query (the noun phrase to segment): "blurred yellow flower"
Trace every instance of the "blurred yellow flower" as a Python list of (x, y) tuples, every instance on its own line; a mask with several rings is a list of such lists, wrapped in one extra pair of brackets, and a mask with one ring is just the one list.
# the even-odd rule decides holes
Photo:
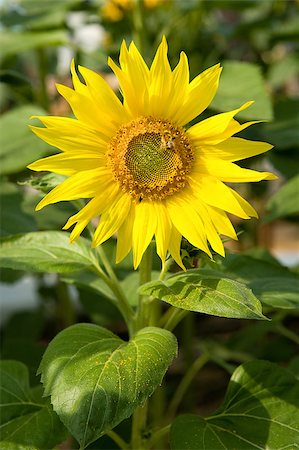
[(50, 117), (38, 116), (46, 128), (30, 127), (40, 138), (60, 149), (62, 153), (42, 159), (31, 164), (29, 168), (38, 171), (51, 171), (69, 177), (45, 196), (36, 209), (64, 200), (91, 199), (84, 207), (67, 221), (64, 230), (75, 225), (71, 233), (71, 241), (75, 240), (93, 218), (100, 216), (100, 221), (93, 235), (93, 245), (97, 247), (118, 231), (116, 262), (120, 261), (133, 249), (134, 267), (138, 266), (145, 251), (154, 236), (156, 240), (157, 252), (164, 263), (168, 251), (178, 264), (183, 268), (180, 253), (182, 235), (193, 245), (211, 256), (209, 244), (215, 252), (224, 255), (224, 248), (219, 234), (238, 239), (227, 213), (246, 219), (258, 216), (251, 205), (225, 183), (269, 180), (277, 178), (272, 174), (241, 168), (234, 162), (264, 152), (272, 148), (270, 144), (231, 137), (255, 122), (241, 124), (233, 118), (237, 113), (250, 106), (249, 102), (232, 111), (221, 113), (197, 123), (189, 128), (184, 126), (203, 112), (211, 102), (217, 90), (221, 69), (219, 64), (207, 69), (190, 82), (187, 56), (182, 52), (177, 66), (172, 71), (167, 56), (167, 43), (164, 37), (150, 67), (147, 66), (133, 42), (129, 47), (123, 42), (120, 53), (120, 67), (109, 58), (109, 64), (118, 79), (123, 97), (122, 103), (101, 76), (86, 68), (78, 66), (85, 83), (80, 80), (72, 63), (73, 89), (57, 84), (58, 91), (70, 104), (76, 118)]
[[(101, 8), (100, 12), (102, 16), (107, 20), (114, 22), (120, 21), (124, 16), (124, 12), (128, 11), (136, 6), (136, 2), (140, 0), (107, 0)], [(156, 7), (165, 2), (167, 0), (143, 0), (143, 4), (146, 8), (151, 9)]]
[(103, 17), (108, 20), (114, 22), (120, 21), (123, 17), (125, 11), (130, 10), (133, 4), (133, 0), (107, 0), (102, 7), (100, 11), (102, 16)]

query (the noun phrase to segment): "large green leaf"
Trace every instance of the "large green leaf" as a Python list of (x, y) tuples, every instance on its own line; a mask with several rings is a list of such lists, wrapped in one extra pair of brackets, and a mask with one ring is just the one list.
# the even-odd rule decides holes
[(275, 147), (274, 151), (269, 153), (270, 158), (278, 153), (276, 149), (285, 151), (287, 149), (294, 148), (298, 149), (299, 139), (299, 130), (298, 126), (299, 116), (299, 100), (294, 98), (292, 99), (283, 97), (283, 98), (277, 101), (275, 105), (275, 120), (264, 125), (261, 132), (262, 134), (262, 139), (271, 142)]
[(140, 293), (146, 295), (150, 295), (166, 302), (176, 307), (187, 310), (224, 317), (235, 318), (258, 319), (265, 319), (262, 313), (260, 302), (246, 286), (231, 279), (218, 277), (213, 274), (194, 271), (191, 270), (179, 275), (169, 278), (166, 282), (156, 281), (145, 284), (140, 289)]
[(24, 364), (16, 361), (0, 361), (1, 400), (0, 402), (1, 412), (0, 416), (1, 430), (0, 448), (4, 450), (12, 449), (20, 449), (33, 450), (37, 448), (52, 448), (57, 444), (64, 440), (66, 433), (65, 428), (52, 408), (50, 403), (41, 397), (40, 392), (30, 388), (27, 368)]
[(0, 119), (0, 158), (1, 174), (9, 174), (18, 172), (24, 169), (28, 164), (41, 157), (48, 154), (51, 150), (50, 146), (42, 140), (37, 138), (28, 127), (31, 115), (46, 115), (45, 111), (39, 107), (34, 105), (26, 105), (14, 109), (4, 114)]
[(289, 180), (278, 192), (271, 197), (267, 205), (267, 210), (268, 212), (264, 219), (265, 221), (269, 221), (290, 216), (299, 213), (299, 174)]
[(273, 116), (272, 108), (270, 100), (259, 66), (248, 62), (228, 61), (223, 62), (223, 71), (220, 80), (219, 88), (213, 101), (211, 107), (217, 110), (224, 111), (231, 110), (250, 100), (254, 100), (255, 103), (249, 108), (239, 113), (239, 117), (246, 119), (262, 119), (271, 120)]
[(145, 328), (138, 332), (132, 340), (125, 342), (108, 330), (91, 324), (77, 324), (59, 333), (50, 344), (44, 355), (40, 368), (46, 395), (51, 395), (51, 403), (63, 422), (84, 448), (90, 443), (131, 415), (136, 407), (144, 402), (161, 382), (166, 371), (177, 351), (176, 338), (168, 331), (153, 327)]
[(0, 43), (2, 50), (1, 58), (20, 53), (29, 50), (45, 47), (61, 45), (68, 43), (67, 33), (63, 30), (50, 30), (38, 32), (8, 32), (7, 30), (0, 32)]
[(284, 308), (288, 309), (295, 308), (299, 308), (299, 278), (297, 274), (293, 273), (287, 268), (275, 263), (275, 264), (265, 260), (259, 259), (246, 255), (228, 255), (218, 267), (222, 269), (224, 277), (228, 277), (239, 281), (245, 284), (251, 289), (256, 297), (264, 303), (275, 308)]
[(239, 366), (232, 376), (223, 405), (213, 416), (205, 418), (194, 415), (179, 416), (174, 422), (171, 429), (171, 450), (177, 450), (236, 450), (293, 449), (298, 448), (299, 444), (299, 382), (292, 373), (269, 362), (263, 361), (252, 361)]
[(32, 215), (30, 215), (23, 210), (23, 196), (20, 190), (12, 183), (5, 182), (0, 184), (0, 201), (1, 207), (0, 212), (1, 216), (0, 225), (0, 236), (9, 235), (19, 233), (23, 233), (36, 230), (36, 223)]
[(72, 245), (69, 241), (69, 237), (68, 233), (57, 231), (47, 231), (43, 232), (35, 232), (22, 235), (15, 235), (0, 239), (1, 246), (0, 267), (37, 272), (58, 272), (56, 273), (70, 272), (87, 268), (93, 265), (94, 261), (94, 257), (89, 243), (82, 238)]

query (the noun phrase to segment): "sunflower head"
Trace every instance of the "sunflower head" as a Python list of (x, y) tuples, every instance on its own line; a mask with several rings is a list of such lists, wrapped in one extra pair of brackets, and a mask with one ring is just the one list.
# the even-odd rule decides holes
[(132, 249), (135, 269), (154, 236), (158, 253), (163, 263), (169, 253), (183, 269), (180, 248), (182, 237), (186, 238), (192, 246), (205, 252), (211, 256), (211, 249), (224, 256), (224, 251), (221, 234), (237, 240), (236, 234), (227, 213), (246, 219), (257, 215), (252, 206), (225, 183), (256, 181), (275, 178), (274, 174), (241, 168), (234, 162), (269, 150), (272, 146), (267, 143), (247, 140), (232, 136), (255, 122), (241, 124), (233, 117), (253, 102), (248, 102), (236, 109), (199, 121), (188, 129), (187, 124), (199, 116), (209, 105), (216, 93), (221, 71), (219, 63), (203, 72), (190, 82), (187, 56), (182, 52), (177, 65), (173, 70), (168, 62), (166, 41), (164, 37), (149, 68), (133, 42), (128, 49), (124, 42), (121, 47), (119, 66), (109, 59), (109, 64), (117, 77), (123, 98), (121, 102), (101, 76), (83, 67), (78, 68), (85, 82), (80, 81), (73, 62), (71, 67), (74, 90), (58, 84), (57, 89), (69, 103), (76, 119), (57, 117), (39, 117), (45, 128), (31, 127), (38, 136), (59, 149), (61, 153), (32, 163), (29, 167), (33, 170), (47, 170), (69, 177), (46, 195), (38, 205), (37, 209), (62, 200), (88, 199), (86, 205), (66, 222), (65, 229), (74, 225), (71, 235), (71, 241), (75, 240), (93, 218), (98, 217), (99, 222), (93, 236), (93, 246), (99, 245), (116, 233), (118, 234), (116, 261), (121, 261)]

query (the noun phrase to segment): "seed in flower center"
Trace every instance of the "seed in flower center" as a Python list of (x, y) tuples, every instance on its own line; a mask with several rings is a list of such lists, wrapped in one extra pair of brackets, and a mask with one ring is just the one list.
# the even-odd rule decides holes
[(191, 168), (193, 160), (193, 152), (184, 130), (166, 121), (148, 117), (133, 121), (121, 127), (110, 145), (108, 155), (114, 175), (125, 191), (130, 193), (134, 199), (139, 200), (145, 199), (152, 200), (160, 200), (167, 196), (171, 195), (184, 187), (186, 178)]

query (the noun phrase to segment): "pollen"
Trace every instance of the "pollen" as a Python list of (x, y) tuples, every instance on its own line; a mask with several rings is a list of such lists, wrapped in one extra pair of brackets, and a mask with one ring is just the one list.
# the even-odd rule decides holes
[(187, 176), (191, 169), (194, 157), (192, 148), (184, 130), (168, 122), (150, 117), (145, 117), (133, 121), (120, 127), (116, 135), (111, 141), (108, 152), (108, 157), (114, 176), (125, 192), (129, 192), (135, 201), (150, 200), (160, 200), (182, 189), (185, 185)]

